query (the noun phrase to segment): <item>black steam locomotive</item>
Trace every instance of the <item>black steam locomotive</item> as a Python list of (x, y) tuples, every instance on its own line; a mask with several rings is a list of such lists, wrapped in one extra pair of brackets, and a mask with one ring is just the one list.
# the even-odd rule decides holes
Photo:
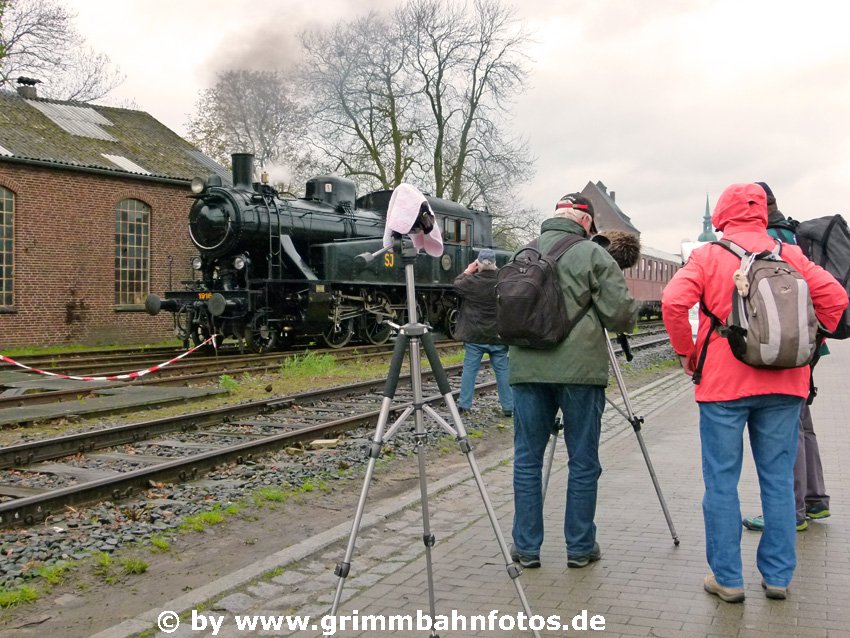
[[(193, 278), (182, 282), (185, 290), (166, 292), (163, 298), (151, 293), (144, 306), (152, 316), (163, 310), (174, 312), (175, 332), (185, 342), (201, 343), (213, 335), (241, 340), (255, 353), (298, 342), (322, 339), (329, 347), (341, 347), (356, 339), (378, 345), (388, 340), (393, 330), (384, 320), (403, 324), (407, 307), (403, 263), (391, 252), (367, 263), (355, 257), (380, 250), (391, 191), (379, 191), (357, 198), (353, 181), (329, 175), (308, 180), (304, 198), (284, 198), (267, 183), (253, 183), (253, 155), (233, 154), (233, 187), (224, 185), (219, 175), (192, 180), (194, 202), (189, 213), (189, 233), (200, 254), (192, 260)], [(457, 317), (457, 300), (452, 290), (452, 281), (477, 254), (479, 249), (492, 244), (492, 218), (488, 212), (474, 210), (444, 199), (427, 197), (441, 227), (445, 251), (439, 259), (420, 255), (414, 266), (419, 318), (453, 338)]]

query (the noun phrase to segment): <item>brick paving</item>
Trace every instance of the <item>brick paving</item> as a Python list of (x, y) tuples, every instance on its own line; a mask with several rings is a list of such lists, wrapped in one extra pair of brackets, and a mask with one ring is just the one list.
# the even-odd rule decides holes
[[(702, 486), (696, 409), (689, 380), (679, 372), (630, 397), (635, 413), (646, 417), (642, 432), (681, 544), (675, 547), (633, 430), (619, 413), (607, 408), (601, 452), (604, 470), (600, 485), (597, 525), (603, 560), (584, 569), (567, 569), (562, 530), (566, 469), (564, 444), (560, 441), (550, 481), (545, 511), (546, 537), (541, 553), (542, 569), (525, 570), (520, 579), (533, 613), (545, 617), (557, 614), (564, 623), (579, 615), (604, 617), (604, 636), (700, 637), (850, 636), (850, 535), (846, 523), (850, 502), (850, 455), (846, 415), (850, 414), (850, 398), (844, 371), (850, 359), (850, 342), (830, 344), (832, 355), (821, 360), (815, 377), (821, 393), (812, 410), (834, 516), (811, 524), (807, 531), (798, 534), (798, 567), (787, 601), (766, 600), (754, 562), (759, 533), (744, 531), (742, 547), (747, 600), (741, 605), (729, 605), (702, 591), (702, 578), (707, 574), (701, 510)], [(488, 615), (492, 610), (513, 615), (523, 611), (470, 471), (469, 478), (430, 496), (431, 528), (438, 541), (432, 552), (437, 614)], [(408, 506), (361, 530), (339, 613), (358, 616), (426, 613), (429, 608), (420, 509)], [(316, 618), (327, 612), (337, 584), (332, 567), (343, 557), (348, 531), (343, 539), (317, 548), (312, 554), (207, 601), (203, 613), (225, 616), (219, 636), (321, 636), (322, 630), (294, 632), (237, 631), (234, 614), (308, 614)], [(485, 469), (484, 482), (506, 539), (510, 543), (512, 500), (510, 455), (507, 450), (502, 462)], [(747, 451), (739, 489), (743, 515), (760, 513), (755, 468)], [(440, 636), (499, 636), (532, 635), (518, 630), (474, 631), (468, 627), (466, 631), (440, 631)], [(427, 631), (378, 632), (361, 630), (336, 632), (337, 636), (427, 636)], [(186, 620), (176, 632), (156, 636), (199, 636), (213, 633), (193, 631)], [(572, 635), (578, 631), (543, 632), (541, 636)], [(620, 398), (615, 385), (608, 396)], [(131, 635), (103, 632), (103, 636)]]

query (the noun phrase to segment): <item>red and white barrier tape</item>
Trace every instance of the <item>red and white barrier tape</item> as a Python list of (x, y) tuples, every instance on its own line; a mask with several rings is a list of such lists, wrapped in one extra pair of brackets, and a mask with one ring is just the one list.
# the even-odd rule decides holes
[(0, 354), (0, 360), (27, 370), (52, 377), (63, 379), (86, 381), (110, 381), (135, 379), (160, 370), (173, 363), (187, 356), (196, 350), (211, 342), (216, 345), (214, 339), (219, 335), (213, 335), (203, 342), (170, 360), (146, 369), (125, 374), (110, 376), (76, 376), (54, 373), (31, 367), (16, 361), (4, 355)]

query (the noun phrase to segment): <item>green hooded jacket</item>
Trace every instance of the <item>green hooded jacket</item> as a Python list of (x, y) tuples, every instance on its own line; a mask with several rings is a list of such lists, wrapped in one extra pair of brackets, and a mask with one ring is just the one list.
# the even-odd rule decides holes
[[(564, 341), (551, 349), (543, 350), (510, 346), (510, 384), (531, 383), (582, 384), (608, 386), (609, 368), (606, 340), (606, 330), (613, 332), (630, 332), (634, 327), (638, 314), (638, 304), (628, 291), (623, 273), (611, 255), (595, 242), (587, 241), (576, 244), (558, 261), (559, 277), (568, 315), (573, 318), (584, 307), (592, 302), (592, 307), (578, 322)], [(550, 218), (542, 224), (539, 248), (544, 253), (567, 233), (586, 235), (584, 229), (576, 222), (562, 218)]]

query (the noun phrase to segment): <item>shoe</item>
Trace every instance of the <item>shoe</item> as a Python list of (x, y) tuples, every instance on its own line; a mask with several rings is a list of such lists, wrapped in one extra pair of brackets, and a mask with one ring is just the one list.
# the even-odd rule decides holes
[(567, 566), (570, 568), (581, 568), (585, 567), (591, 563), (600, 560), (602, 556), (599, 544), (595, 542), (592, 551), (588, 554), (582, 556), (568, 557)]
[(752, 517), (744, 518), (742, 522), (743, 526), (748, 529), (753, 531), (757, 531), (761, 532), (764, 528), (764, 519), (762, 515)]
[(725, 587), (717, 583), (715, 576), (712, 574), (705, 577), (704, 584), (704, 590), (709, 593), (717, 596), (725, 602), (732, 603), (739, 603), (745, 601), (745, 594), (743, 588), (735, 588)]
[(785, 600), (787, 596), (787, 588), (785, 587), (772, 586), (765, 584), (767, 583), (762, 579), (761, 585), (765, 592), (765, 597), (769, 599), (780, 600)]
[[(744, 518), (742, 522), (743, 526), (749, 530), (761, 532), (764, 528), (764, 520), (762, 515), (759, 516)], [(808, 521), (804, 519), (796, 522), (796, 529), (798, 532), (805, 531), (808, 527)]]
[(459, 414), (464, 414), (469, 412), (470, 408), (467, 408), (458, 406), (458, 410)]
[(806, 509), (806, 517), (814, 520), (831, 517), (831, 514), (828, 508), (824, 508), (813, 506)]
[(520, 554), (511, 544), (510, 551), (511, 559), (525, 568), (541, 568), (541, 562), (539, 556), (529, 556)]
[[(512, 417), (513, 411), (511, 410), (507, 410), (503, 409), (502, 412), (503, 416), (508, 417)], [(827, 516), (829, 515), (828, 513)]]

